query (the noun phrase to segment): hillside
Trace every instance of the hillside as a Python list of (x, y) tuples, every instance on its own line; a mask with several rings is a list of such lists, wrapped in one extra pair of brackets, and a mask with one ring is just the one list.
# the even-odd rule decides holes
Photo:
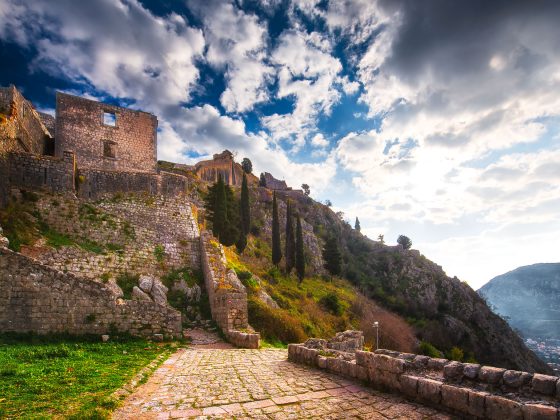
[[(302, 216), (309, 276), (313, 276), (313, 283), (306, 279), (300, 289), (293, 286), (300, 296), (290, 296), (291, 291), (278, 292), (286, 277), (271, 270), (270, 255), (271, 227), (271, 191), (262, 187), (252, 186), (252, 198), (253, 228), (248, 249), (238, 257), (247, 270), (260, 276), (260, 286), (280, 302), (288, 296), (290, 302), (284, 308), (296, 318), (307, 315), (306, 300), (302, 298), (306, 290), (317, 293), (316, 288), (327, 290), (336, 286), (324, 272), (321, 251), (328, 235), (335, 235), (342, 253), (343, 267), (341, 278), (335, 280), (351, 285), (356, 291), (356, 298), (365, 299), (372, 305), (383, 308), (395, 319), (404, 320), (412, 329), (417, 338), (416, 351), (424, 351), (433, 346), (449, 357), (453, 348), (461, 349), (463, 361), (469, 359), (488, 364), (529, 371), (550, 372), (549, 368), (527, 348), (519, 337), (502, 318), (492, 312), (486, 303), (468, 284), (447, 276), (441, 267), (425, 258), (418, 251), (389, 246), (369, 239), (353, 229), (327, 206), (317, 202), (296, 190), (276, 191), (279, 202), (280, 226), (284, 227), (286, 200), (292, 200), (297, 212)], [(392, 326), (381, 323), (381, 331), (394, 337), (400, 332), (390, 330)], [(307, 336), (321, 332), (308, 325), (304, 330)], [(249, 321), (261, 327), (253, 318)], [(339, 324), (333, 329), (341, 329)], [(371, 334), (374, 330), (365, 331)]]
[(560, 339), (560, 263), (549, 263), (524, 266), (494, 278), (477, 291), (498, 314), (508, 318), (509, 324), (520, 331), (525, 337), (552, 338)]

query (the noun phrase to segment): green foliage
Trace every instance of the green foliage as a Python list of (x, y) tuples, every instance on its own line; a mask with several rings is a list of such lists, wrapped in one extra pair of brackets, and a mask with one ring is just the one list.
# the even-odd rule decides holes
[(249, 317), (251, 321), (251, 325), (267, 340), (278, 340), (284, 343), (299, 343), (304, 341), (307, 337), (298, 320), (281, 310), (270, 308), (259, 300), (251, 297), (248, 300), (248, 307)]
[(213, 186), (209, 187), (205, 202), (205, 206), (207, 213), (207, 217), (212, 225), (212, 231), (214, 235), (223, 245), (230, 246), (236, 244), (239, 238), (240, 231), (239, 229), (240, 223), (238, 219), (240, 210), (238, 208), (239, 204), (236, 199), (231, 188), (225, 184), (220, 174), (218, 180)]
[(459, 362), (464, 360), (464, 352), (461, 348), (457, 347), (453, 346), (450, 351), (446, 353), (446, 357), (451, 360), (458, 361), (460, 361)]
[(404, 235), (399, 235), (398, 240), (397, 238), (397, 243), (401, 245), (404, 249), (410, 249), (412, 245), (411, 239)]
[(264, 173), (261, 173), (259, 179), (259, 186), (262, 187), (266, 187), (266, 181)]
[(244, 285), (245, 286), (251, 290), (257, 290), (259, 286), (257, 280), (253, 278), (252, 273), (249, 271), (237, 271), (236, 269), (236, 273), (239, 279)]
[(154, 248), (154, 256), (159, 263), (163, 262), (165, 257), (165, 249), (163, 245), (159, 244), (157, 244)]
[(295, 266), (298, 279), (300, 283), (303, 281), (305, 274), (305, 259), (304, 248), (303, 235), (301, 221), (299, 214), (297, 217), (296, 234), (296, 251)]
[(343, 312), (343, 308), (342, 304), (339, 299), (337, 294), (331, 292), (319, 299), (319, 303), (327, 310), (334, 315), (340, 316)]
[(354, 226), (355, 230), (359, 232), (361, 231), (361, 226), (358, 218), (357, 216), (355, 220), (355, 224)]
[(124, 249), (123, 245), (112, 243), (107, 243), (106, 246), (107, 250), (111, 251), (112, 252), (119, 252), (123, 250)]
[(441, 352), (434, 346), (430, 343), (426, 341), (421, 341), (420, 346), (419, 344), (418, 352), (423, 355), (429, 356), (435, 358), (439, 358), (443, 357), (443, 353)]
[(41, 234), (45, 237), (47, 241), (47, 245), (48, 245), (57, 249), (63, 246), (71, 246), (75, 244), (74, 240), (73, 240), (68, 236), (64, 234), (58, 232), (52, 229), (44, 222), (40, 221), (39, 226)]
[(170, 351), (169, 346), (161, 346), (141, 340), (113, 341), (106, 343), (99, 342), (99, 337), (69, 338), (43, 337), (31, 335), (5, 335), (0, 336), (0, 414), (1, 418), (110, 418), (110, 413), (119, 403), (109, 396), (133, 377), (139, 370), (150, 362), (158, 355)]
[(192, 287), (197, 284), (202, 286), (203, 282), (203, 276), (202, 271), (198, 270), (193, 270), (188, 267), (181, 267), (170, 271), (161, 278), (162, 282), (167, 288), (171, 289), (176, 281), (184, 280), (188, 287)]
[(247, 174), (253, 173), (252, 172), (253, 169), (251, 160), (249, 158), (245, 157), (246, 158), (243, 158), (241, 165), (245, 176), (245, 172)]
[(324, 248), (322, 254), (323, 258), (325, 262), (325, 268), (333, 275), (339, 275), (341, 272), (341, 254), (338, 247), (337, 238), (332, 234), (327, 240)]
[(280, 232), (278, 210), (276, 194), (274, 191), (273, 196), (272, 223), (272, 263), (277, 267), (281, 260), (282, 256), (280, 236)]
[(32, 206), (27, 202), (20, 203), (22, 202), (11, 201), (6, 208), (0, 210), (0, 224), (3, 228), (3, 232), (9, 241), (9, 248), (14, 251), (19, 252), (22, 245), (30, 245), (35, 241), (36, 235), (34, 222), (28, 213)]
[(310, 189), (309, 185), (304, 183), (304, 184), (301, 185), (301, 187), (305, 195), (308, 196), (310, 195)]
[(291, 200), (288, 200), (287, 205), (286, 225), (285, 240), (285, 261), (286, 273), (289, 274), (295, 266), (295, 262), (296, 244), (293, 223), (292, 204)]
[(106, 272), (101, 275), (101, 281), (102, 279), (103, 283), (107, 283), (110, 279), (111, 278), (111, 274), (108, 272)]
[(250, 231), (251, 225), (250, 202), (249, 192), (246, 174), (244, 172), (241, 190), (240, 203), (241, 228), (241, 232), (247, 235)]
[(98, 254), (102, 254), (104, 251), (104, 247), (96, 242), (88, 239), (83, 239), (77, 243), (83, 249), (89, 252), (95, 253)]
[(132, 291), (134, 286), (138, 286), (139, 274), (134, 274), (126, 272), (120, 275), (116, 278), (116, 282), (118, 286), (122, 289), (123, 293), (125, 299), (131, 299), (132, 295)]

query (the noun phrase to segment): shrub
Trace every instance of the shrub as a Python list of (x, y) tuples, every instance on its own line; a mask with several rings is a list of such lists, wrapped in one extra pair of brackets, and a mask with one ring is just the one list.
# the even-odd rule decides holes
[(270, 308), (265, 304), (256, 299), (249, 298), (248, 303), (248, 308), (250, 324), (257, 329), (266, 340), (271, 341), (278, 340), (284, 343), (299, 343), (305, 341), (307, 337), (300, 323), (297, 319), (281, 309), (274, 309)]
[(448, 359), (456, 361), (463, 361), (464, 357), (464, 353), (462, 349), (457, 347), (452, 347), (450, 351), (446, 355)]
[(118, 276), (116, 280), (118, 286), (122, 289), (123, 293), (125, 299), (131, 299), (133, 287), (138, 285), (139, 275), (137, 274), (133, 274), (126, 272)]
[(426, 341), (421, 341), (421, 342), (418, 349), (419, 353), (428, 356), (435, 358), (441, 358), (444, 354), (441, 352), (434, 346), (430, 343)]
[(157, 261), (161, 263), (162, 262), (163, 262), (165, 255), (165, 248), (160, 244), (159, 244), (155, 246), (154, 251), (154, 255)]
[(319, 303), (328, 311), (334, 315), (340, 316), (343, 312), (343, 308), (341, 303), (338, 297), (335, 293), (331, 292), (319, 299)]

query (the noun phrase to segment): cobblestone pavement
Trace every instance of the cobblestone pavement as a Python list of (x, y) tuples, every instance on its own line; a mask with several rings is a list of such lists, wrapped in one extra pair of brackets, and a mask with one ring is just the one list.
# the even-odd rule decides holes
[(124, 405), (113, 414), (115, 419), (225, 418), (248, 419), (297, 419), (302, 418), (335, 419), (449, 419), (452, 418), (435, 410), (411, 403), (397, 396), (381, 393), (335, 375), (289, 362), (286, 350), (268, 349), (260, 350), (224, 349), (208, 349), (195, 347), (176, 351), (148, 380), (126, 399)]

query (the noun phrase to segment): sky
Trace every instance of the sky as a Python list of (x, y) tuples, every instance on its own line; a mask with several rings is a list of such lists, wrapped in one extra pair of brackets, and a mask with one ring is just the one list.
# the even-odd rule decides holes
[(154, 113), (158, 118), (158, 159), (188, 163), (208, 158), (226, 148), (236, 153), (237, 161), (249, 156), (257, 173), (267, 171), (296, 188), (307, 182), (316, 201), (330, 200), (352, 225), (358, 216), (363, 233), (376, 240), (381, 233), (388, 244), (394, 244), (401, 233), (410, 237), (415, 248), (476, 289), (495, 276), (526, 264), (560, 261), (560, 2), (555, 0), (335, 0), (219, 0), (108, 0), (86, 1), (64, 0), (0, 0), (0, 86), (15, 84), (39, 110), (54, 113), (56, 90)]

